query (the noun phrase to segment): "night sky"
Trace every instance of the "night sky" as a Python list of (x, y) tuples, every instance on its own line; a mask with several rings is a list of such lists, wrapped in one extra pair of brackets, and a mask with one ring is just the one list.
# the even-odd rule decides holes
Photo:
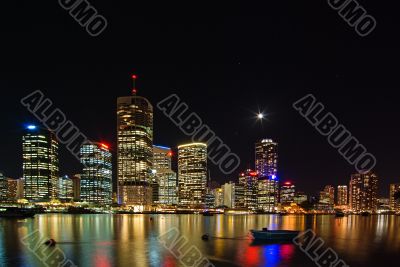
[[(167, 2), (162, 5), (155, 2), (148, 6), (143, 6), (136, 1), (90, 1), (110, 25), (100, 37), (91, 37), (55, 0), (49, 1), (8, 1), (2, 4), (1, 28), (0, 117), (2, 128), (0, 132), (0, 168), (9, 178), (22, 176), (21, 157), (21, 136), (24, 123), (37, 122), (20, 103), (21, 98), (36, 90), (41, 90), (92, 140), (108, 142), (115, 150), (116, 142), (116, 98), (130, 94), (132, 73), (139, 75), (138, 86), (139, 94), (148, 98), (155, 108), (154, 130), (155, 144), (175, 147), (190, 140), (166, 117), (156, 107), (157, 102), (174, 93), (189, 105), (191, 111), (196, 112), (241, 159), (241, 169), (254, 166), (254, 142), (261, 138), (271, 138), (279, 142), (279, 175), (281, 180), (290, 180), (296, 183), (299, 189), (313, 195), (327, 184), (347, 184), (355, 169), (291, 106), (295, 101), (309, 93), (314, 94), (378, 160), (375, 171), (381, 179), (380, 190), (385, 197), (390, 182), (400, 182), (399, 155), (400, 146), (399, 107), (397, 99), (399, 50), (397, 7), (369, 1), (360, 1), (366, 10), (378, 20), (378, 26), (370, 36), (362, 38), (328, 5), (327, 1), (267, 1), (268, 5), (254, 5), (247, 1), (240, 4), (230, 3), (220, 7), (213, 2), (190, 1), (183, 5)], [(73, 174), (79, 171), (79, 163), (63, 148), (61, 154), (61, 174)], [(237, 179), (237, 174), (226, 176), (210, 165), (212, 178), (220, 183)], [(269, 118), (261, 124), (254, 118), (258, 110), (265, 111)]]

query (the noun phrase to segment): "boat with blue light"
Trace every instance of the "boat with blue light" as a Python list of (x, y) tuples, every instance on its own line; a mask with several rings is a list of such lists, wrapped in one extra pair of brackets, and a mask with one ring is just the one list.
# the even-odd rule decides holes
[(252, 235), (255, 240), (272, 241), (280, 242), (281, 241), (288, 241), (293, 239), (299, 235), (300, 231), (282, 230), (269, 230), (266, 228), (261, 229), (263, 230), (250, 230), (251, 235)]

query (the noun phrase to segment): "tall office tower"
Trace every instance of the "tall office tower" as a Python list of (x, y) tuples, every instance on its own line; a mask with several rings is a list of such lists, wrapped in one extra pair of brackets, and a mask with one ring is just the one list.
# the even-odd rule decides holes
[[(118, 98), (117, 103), (117, 110), (118, 160), (118, 200), (119, 204), (134, 207), (136, 211), (150, 210), (152, 202), (152, 182), (151, 171), (153, 167), (153, 108), (150, 102), (145, 98), (136, 95), (136, 88), (134, 87), (132, 91), (132, 96), (122, 97)], [(135, 74), (132, 79), (136, 80)]]
[(337, 205), (340, 206), (344, 206), (348, 205), (348, 187), (345, 185), (339, 185), (337, 188)]
[(244, 208), (246, 208), (252, 211), (256, 211), (258, 208), (257, 201), (258, 203), (258, 174), (254, 171), (249, 169), (239, 175), (239, 184), (243, 187), (244, 203)]
[(57, 184), (59, 176), (58, 142), (54, 134), (46, 130), (30, 124), (27, 128), (23, 136), (23, 168), (24, 190), (25, 197), (24, 198), (32, 202), (46, 202), (57, 198)]
[(5, 202), (7, 201), (8, 187), (8, 183), (7, 179), (1, 171), (0, 173), (0, 202)]
[(81, 162), (83, 166), (83, 171), (81, 175), (81, 194), (80, 198), (82, 202), (87, 202), (96, 205), (108, 205), (112, 204), (112, 155), (107, 145), (99, 143), (87, 143), (82, 145), (80, 152)]
[(374, 173), (370, 172), (364, 174), (355, 174), (351, 176), (349, 191), (349, 197), (350, 209), (354, 212), (361, 212), (366, 211), (376, 213), (378, 206), (378, 177)]
[(71, 179), (66, 175), (61, 177), (60, 176), (58, 185), (59, 187), (58, 192), (59, 192), (58, 196), (59, 200), (66, 202), (68, 202), (72, 201), (74, 197), (73, 186), (73, 180)]
[(396, 199), (399, 197), (400, 197), (400, 183), (396, 183), (398, 184), (390, 184), (390, 201), (389, 206), (390, 204), (390, 210), (395, 212), (398, 213), (400, 212), (400, 199)]
[(245, 207), (245, 202), (244, 187), (244, 183), (241, 183), (240, 177), (239, 176), (239, 181), (235, 186), (235, 199), (234, 204), (235, 202), (235, 208), (244, 209)]
[(260, 177), (273, 177), (273, 176), (277, 177), (278, 173), (278, 144), (270, 139), (263, 139), (255, 144), (255, 161), (256, 171)]
[(285, 182), (281, 187), (280, 198), (280, 202), (283, 204), (289, 204), (294, 202), (295, 192), (296, 192), (294, 184), (290, 182)]
[(277, 143), (270, 139), (263, 139), (255, 144), (255, 165), (256, 171), (259, 177), (258, 186), (258, 209), (267, 212), (272, 212), (276, 211), (278, 205), (279, 199), (279, 179), (277, 178), (278, 170), (278, 143)]
[[(165, 205), (178, 205), (177, 175), (171, 168), (171, 164), (172, 152), (170, 148), (161, 146), (153, 146), (153, 166), (154, 178), (155, 180), (153, 184), (154, 188), (153, 189), (153, 202), (158, 204)], [(154, 190), (155, 188), (158, 190)]]
[(207, 144), (201, 143), (192, 143), (179, 146), (178, 149), (178, 172), (179, 194), (179, 205), (186, 207), (199, 207), (199, 208), (205, 204), (205, 198), (207, 183)]
[(235, 208), (235, 202), (236, 196), (235, 198), (236, 192), (236, 184), (231, 181), (228, 183), (226, 183), (221, 187), (224, 193), (224, 199), (223, 201), (224, 205), (228, 207), (229, 208)]
[(215, 196), (215, 207), (217, 208), (223, 206), (224, 206), (224, 192), (222, 188), (217, 188), (213, 190), (213, 192)]
[(329, 203), (328, 204), (334, 205), (335, 201), (335, 190), (333, 186), (329, 185), (327, 185), (326, 187), (325, 185), (324, 191), (329, 199)]
[(258, 195), (257, 200), (258, 210), (265, 212), (276, 212), (278, 206), (279, 200), (279, 182), (276, 176), (273, 176), (269, 177), (259, 177), (258, 180)]
[(81, 174), (77, 174), (73, 176), (72, 175), (73, 189), (73, 201), (79, 202), (80, 201), (81, 189), (80, 182), (81, 184)]

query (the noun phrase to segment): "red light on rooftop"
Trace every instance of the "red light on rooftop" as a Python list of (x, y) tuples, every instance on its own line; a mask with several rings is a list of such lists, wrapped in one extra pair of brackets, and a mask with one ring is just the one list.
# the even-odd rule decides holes
[(173, 153), (172, 152), (168, 152), (167, 156), (168, 155), (170, 157), (174, 156), (173, 155)]
[(133, 74), (132, 77), (132, 79), (137, 79), (137, 75)]
[(109, 149), (109, 146), (103, 143), (102, 142), (101, 146), (106, 149)]
[(287, 185), (291, 185), (293, 183), (289, 182), (286, 182), (283, 184)]
[(257, 176), (257, 172), (250, 172), (250, 176)]

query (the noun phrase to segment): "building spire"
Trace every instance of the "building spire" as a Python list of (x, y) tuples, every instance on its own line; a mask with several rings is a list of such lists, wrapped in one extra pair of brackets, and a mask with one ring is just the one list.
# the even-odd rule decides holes
[(137, 90), (136, 85), (137, 75), (133, 74), (132, 77), (133, 86), (132, 89), (132, 95), (135, 96), (137, 94)]

